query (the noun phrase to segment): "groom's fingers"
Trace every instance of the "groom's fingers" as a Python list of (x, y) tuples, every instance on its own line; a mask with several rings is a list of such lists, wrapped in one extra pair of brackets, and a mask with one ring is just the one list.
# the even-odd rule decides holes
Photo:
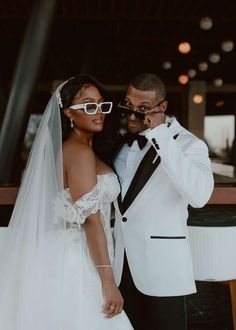
[(145, 115), (149, 115), (155, 113), (163, 113), (163, 111), (156, 108), (153, 108), (153, 109), (146, 111), (145, 110)]

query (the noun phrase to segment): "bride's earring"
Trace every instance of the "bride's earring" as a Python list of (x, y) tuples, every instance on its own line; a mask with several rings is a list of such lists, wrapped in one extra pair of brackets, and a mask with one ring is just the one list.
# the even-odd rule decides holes
[(73, 128), (74, 126), (73, 119), (70, 118), (70, 127)]

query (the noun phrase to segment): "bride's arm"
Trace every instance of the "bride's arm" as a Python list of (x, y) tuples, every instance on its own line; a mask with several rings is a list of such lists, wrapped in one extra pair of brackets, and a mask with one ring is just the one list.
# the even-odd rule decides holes
[[(102, 283), (105, 302), (103, 308), (108, 317), (111, 317), (121, 312), (123, 307), (123, 299), (115, 283), (112, 267), (103, 267), (104, 265), (111, 266), (110, 258), (109, 257), (106, 238), (102, 224), (100, 220), (100, 214), (99, 210), (94, 209), (95, 213), (89, 215), (84, 223), (84, 227), (91, 256), (96, 266), (101, 266), (96, 268), (100, 276)], [(68, 143), (63, 149), (64, 172), (66, 176), (65, 180), (69, 188), (73, 201), (77, 201), (95, 187), (97, 182), (95, 157), (93, 151), (86, 145), (74, 143)]]

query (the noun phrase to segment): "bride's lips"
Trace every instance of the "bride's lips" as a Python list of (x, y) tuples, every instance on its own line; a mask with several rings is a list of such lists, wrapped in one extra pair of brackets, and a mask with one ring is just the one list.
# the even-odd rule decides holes
[(99, 125), (104, 123), (104, 119), (96, 119), (93, 121), (95, 124), (99, 124)]

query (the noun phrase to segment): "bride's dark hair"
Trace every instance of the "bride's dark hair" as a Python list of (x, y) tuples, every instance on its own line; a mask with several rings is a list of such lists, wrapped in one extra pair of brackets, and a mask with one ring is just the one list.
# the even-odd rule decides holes
[[(69, 79), (67, 83), (63, 86), (60, 92), (61, 100), (62, 104), (61, 111), (62, 133), (62, 140), (64, 141), (68, 138), (71, 131), (70, 122), (69, 118), (65, 115), (63, 110), (71, 105), (73, 100), (75, 96), (82, 88), (88, 84), (94, 85), (98, 90), (104, 99), (104, 101), (111, 101), (109, 94), (101, 83), (95, 78), (91, 75), (87, 74), (81, 74), (77, 76)], [(93, 145), (94, 152), (105, 162), (110, 165), (111, 165), (114, 152), (117, 141), (118, 123), (115, 117), (112, 113), (105, 116), (105, 120), (104, 125), (102, 132), (94, 134)]]
[(69, 118), (65, 115), (63, 110), (66, 108), (70, 107), (75, 96), (83, 87), (89, 84), (91, 84), (95, 86), (99, 91), (101, 95), (105, 98), (106, 97), (106, 93), (104, 88), (103, 87), (93, 76), (85, 74), (81, 74), (77, 76), (70, 78), (65, 84), (62, 88), (60, 92), (61, 101), (62, 105), (61, 109), (62, 131), (62, 138), (64, 142), (69, 136), (71, 130), (70, 126), (70, 122)]

